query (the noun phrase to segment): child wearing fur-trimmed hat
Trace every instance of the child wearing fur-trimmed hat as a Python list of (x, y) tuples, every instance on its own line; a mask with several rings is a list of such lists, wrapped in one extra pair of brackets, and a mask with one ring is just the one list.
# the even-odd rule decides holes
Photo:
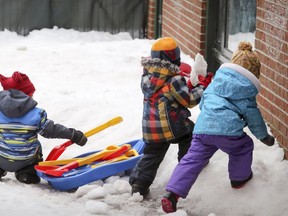
[[(151, 57), (142, 59), (141, 63), (144, 69), (141, 81), (141, 86), (144, 97), (143, 102), (143, 109), (142, 128), (143, 138), (146, 144), (144, 150), (144, 154), (135, 167), (130, 176), (129, 182), (132, 187), (132, 194), (139, 193), (144, 197), (148, 195), (150, 186), (153, 182), (156, 176), (157, 171), (170, 145), (173, 143), (178, 143), (178, 161), (185, 155), (191, 144), (192, 134), (194, 123), (188, 118), (192, 115), (188, 109), (196, 106), (199, 102), (204, 90), (211, 81), (211, 76), (208, 78), (203, 77), (202, 81), (194, 84), (195, 87), (189, 88), (184, 77), (180, 74), (182, 70), (178, 67), (181, 65), (180, 56), (180, 49), (174, 39), (170, 37), (165, 37), (157, 40), (153, 43), (151, 50)], [(206, 74), (207, 67), (204, 69)]]
[(162, 204), (162, 208), (166, 213), (175, 212), (177, 208), (178, 197), (185, 198), (200, 173), (217, 150), (221, 150), (229, 155), (228, 169), (230, 182), (232, 188), (237, 189), (241, 188), (254, 176), (251, 167), (254, 144), (252, 139), (242, 130), (247, 126), (255, 137), (268, 146), (274, 145), (274, 137), (268, 134), (266, 125), (257, 106), (256, 97), (260, 89), (260, 83), (258, 79), (260, 75), (260, 61), (257, 53), (252, 50), (252, 45), (247, 42), (240, 42), (238, 49), (233, 55), (230, 63), (223, 63), (217, 71), (213, 81), (204, 92), (199, 105), (201, 111), (194, 126), (192, 145), (188, 152), (177, 165), (166, 187), (166, 193), (161, 200)]
[(46, 111), (37, 107), (37, 103), (32, 97), (35, 91), (35, 87), (27, 75), (17, 71), (10, 77), (6, 77), (0, 74), (0, 81), (4, 90), (0, 92), (0, 180), (8, 172), (14, 172), (16, 179), (20, 182), (28, 184), (35, 184), (40, 182), (40, 178), (38, 176), (34, 167), (38, 162), (43, 161), (41, 144), (37, 137), (37, 133), (46, 138), (54, 138), (71, 139), (71, 141), (81, 146), (86, 145), (87, 139), (82, 132), (73, 128), (68, 128), (60, 124), (55, 124), (52, 120), (48, 120)]

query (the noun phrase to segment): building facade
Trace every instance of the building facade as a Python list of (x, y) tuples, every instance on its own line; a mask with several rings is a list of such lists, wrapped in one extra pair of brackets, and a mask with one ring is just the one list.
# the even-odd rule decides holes
[(262, 87), (259, 95), (257, 98), (259, 107), (263, 116), (279, 144), (284, 149), (284, 158), (288, 160), (288, 48), (288, 0), (149, 0), (148, 9), (147, 35), (150, 39), (165, 36), (171, 36), (176, 39), (182, 51), (194, 58), (198, 52), (204, 55), (208, 63), (208, 71), (216, 71), (221, 64), (229, 60), (238, 43), (243, 40), (251, 42), (260, 56), (261, 64), (261, 75), (260, 80)]

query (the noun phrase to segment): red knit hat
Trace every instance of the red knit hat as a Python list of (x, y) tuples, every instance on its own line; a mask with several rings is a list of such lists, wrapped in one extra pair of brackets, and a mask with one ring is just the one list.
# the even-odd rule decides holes
[(35, 87), (34, 86), (27, 75), (17, 71), (12, 74), (12, 77), (6, 77), (0, 74), (0, 81), (2, 86), (4, 90), (15, 89), (19, 90), (30, 96), (32, 96), (33, 95), (35, 91)]

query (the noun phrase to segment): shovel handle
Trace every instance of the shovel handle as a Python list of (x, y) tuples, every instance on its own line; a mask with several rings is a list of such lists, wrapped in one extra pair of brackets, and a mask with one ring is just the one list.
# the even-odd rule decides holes
[[(94, 128), (84, 133), (85, 137), (89, 137), (109, 127), (117, 124), (123, 121), (123, 118), (120, 116), (118, 116), (97, 127)], [(67, 147), (73, 144), (74, 143), (70, 140), (69, 140), (64, 143), (60, 145), (53, 148), (49, 154), (46, 159), (46, 161), (53, 160), (57, 160), (62, 153), (64, 152)]]
[(111, 159), (118, 157), (132, 148), (131, 147), (129, 144), (126, 144), (121, 146), (107, 155), (106, 156), (104, 151), (101, 155), (101, 153), (94, 154), (89, 157), (86, 158), (78, 161), (74, 161), (70, 163), (60, 167), (56, 169), (53, 169), (44, 171), (44, 173), (57, 177), (61, 177), (64, 173), (69, 171), (70, 170), (77, 168), (81, 166), (89, 164), (98, 159), (99, 159), (105, 155), (106, 158)]
[(121, 116), (117, 116), (119, 117), (116, 117), (97, 127), (89, 131), (83, 134), (87, 137), (89, 137), (109, 127), (117, 124), (123, 121), (123, 118)]
[(112, 163), (121, 161), (129, 159), (132, 157), (138, 156), (139, 155), (137, 151), (133, 149), (131, 149), (125, 153), (124, 154), (119, 156), (115, 158), (109, 159), (110, 160), (100, 162), (95, 164), (91, 166), (92, 169), (103, 165)]

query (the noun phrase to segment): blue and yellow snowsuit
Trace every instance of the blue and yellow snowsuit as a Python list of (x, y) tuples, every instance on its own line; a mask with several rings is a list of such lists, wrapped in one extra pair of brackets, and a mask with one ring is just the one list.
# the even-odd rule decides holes
[(0, 92), (0, 170), (2, 173), (6, 171), (15, 172), (16, 177), (23, 172), (27, 172), (32, 175), (36, 175), (36, 172), (33, 167), (40, 161), (42, 161), (42, 152), (41, 145), (37, 137), (38, 133), (44, 137), (49, 138), (63, 138), (70, 139), (72, 135), (71, 130), (59, 124), (55, 124), (52, 120), (47, 119), (47, 114), (45, 110), (36, 107), (38, 103), (31, 97), (18, 90), (12, 89)]

